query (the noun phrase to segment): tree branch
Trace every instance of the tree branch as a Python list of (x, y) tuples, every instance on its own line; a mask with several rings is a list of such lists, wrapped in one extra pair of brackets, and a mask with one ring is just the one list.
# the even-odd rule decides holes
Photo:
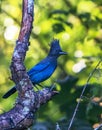
[(12, 75), (12, 79), (15, 83), (17, 87), (18, 93), (18, 97), (15, 106), (9, 111), (5, 113), (0, 115), (0, 130), (24, 130), (26, 129), (33, 124), (34, 120), (34, 115), (37, 110), (40, 106), (40, 105), (46, 103), (49, 99), (50, 101), (51, 97), (58, 93), (58, 92), (52, 90), (50, 91), (49, 92), (50, 88), (44, 88), (43, 90), (36, 92), (33, 89), (32, 83), (31, 82), (26, 72), (26, 69), (24, 65), (24, 61), (26, 53), (28, 49), (29, 44), (29, 40), (31, 32), (32, 27), (33, 17), (34, 11), (33, 13), (34, 7), (34, 0), (23, 0), (23, 13), (22, 17), (21, 28), (19, 36), (17, 41), (16, 44), (12, 58), (11, 65), (10, 67)]

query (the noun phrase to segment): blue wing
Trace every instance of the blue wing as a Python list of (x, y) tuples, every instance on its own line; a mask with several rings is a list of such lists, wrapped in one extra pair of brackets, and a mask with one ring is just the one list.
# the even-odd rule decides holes
[(45, 61), (43, 61), (39, 63), (32, 68), (27, 72), (30, 77), (32, 75), (33, 73), (33, 75), (42, 71), (46, 69), (50, 64), (47, 60), (47, 62)]

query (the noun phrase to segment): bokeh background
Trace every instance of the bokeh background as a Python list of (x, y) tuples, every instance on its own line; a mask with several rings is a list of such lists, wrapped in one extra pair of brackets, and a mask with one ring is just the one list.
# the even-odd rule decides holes
[[(61, 46), (64, 51), (68, 52), (68, 56), (63, 56), (58, 59), (58, 63), (59, 65), (52, 77), (46, 81), (41, 84), (44, 86), (49, 86), (57, 81), (56, 85), (56, 89), (61, 92), (50, 101), (46, 104), (42, 106), (39, 110), (36, 115), (37, 121), (35, 126), (30, 129), (35, 129), (39, 130), (41, 126), (42, 130), (49, 130), (55, 129), (56, 122), (58, 122), (62, 130), (67, 130), (69, 122), (71, 118), (80, 95), (83, 88), (87, 81), (89, 75), (95, 67), (97, 63), (101, 60), (102, 54), (102, 0), (47, 0), (35, 0), (35, 11), (32, 33), (30, 39), (30, 46), (25, 59), (25, 65), (28, 70), (46, 56), (50, 47), (49, 45), (53, 38), (59, 39)], [(12, 53), (19, 33), (22, 11), (22, 1), (18, 0), (0, 0), (0, 112), (2, 113), (11, 109), (14, 105), (17, 94), (15, 94), (6, 100), (2, 98), (3, 94), (11, 87), (15, 84), (10, 80), (11, 73), (9, 68), (11, 61)], [(85, 92), (82, 100), (77, 112), (72, 129), (73, 130), (91, 130), (99, 125), (102, 121), (102, 64), (100, 64), (91, 78), (90, 82)]]

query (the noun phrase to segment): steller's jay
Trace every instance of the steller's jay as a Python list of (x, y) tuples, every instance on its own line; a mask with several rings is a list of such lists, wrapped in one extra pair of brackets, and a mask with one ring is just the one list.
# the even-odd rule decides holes
[[(30, 79), (33, 84), (34, 85), (38, 84), (43, 81), (44, 81), (50, 77), (53, 73), (55, 70), (57, 66), (57, 58), (62, 55), (66, 55), (67, 53), (63, 51), (62, 50), (59, 44), (59, 40), (55, 39), (54, 39), (51, 44), (50, 50), (47, 57), (41, 61), (28, 71), (27, 74), (28, 74)], [(17, 91), (16, 88), (16, 86), (12, 87), (6, 94), (4, 94), (3, 98), (7, 98)]]

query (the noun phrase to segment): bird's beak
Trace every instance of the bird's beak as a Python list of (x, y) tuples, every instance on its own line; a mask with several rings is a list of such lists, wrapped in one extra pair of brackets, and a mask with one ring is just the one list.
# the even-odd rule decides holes
[(62, 51), (60, 51), (59, 54), (62, 55), (67, 55), (69, 53)]

